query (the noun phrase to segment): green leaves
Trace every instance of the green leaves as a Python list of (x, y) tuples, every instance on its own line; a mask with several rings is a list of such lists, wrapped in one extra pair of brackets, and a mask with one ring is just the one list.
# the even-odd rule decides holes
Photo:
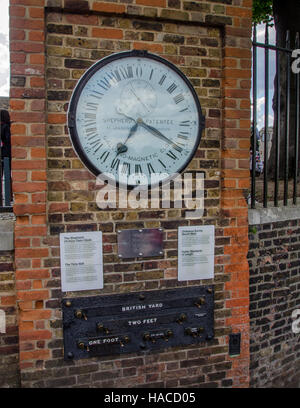
[(271, 23), (273, 19), (273, 0), (253, 0), (253, 16), (252, 18), (254, 23), (258, 24), (263, 23)]

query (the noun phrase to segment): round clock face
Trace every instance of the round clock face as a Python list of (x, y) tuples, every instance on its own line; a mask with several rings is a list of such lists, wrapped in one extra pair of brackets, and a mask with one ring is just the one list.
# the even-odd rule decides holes
[(200, 105), (196, 93), (187, 78), (174, 65), (158, 56), (145, 52), (133, 51), (114, 54), (98, 62), (87, 71), (76, 86), (71, 99), (68, 115), (68, 125), (74, 148), (86, 167), (96, 175), (103, 174), (120, 184), (132, 186), (153, 184), (170, 179), (174, 174), (182, 171), (192, 159), (200, 141), (201, 133), (204, 126)]

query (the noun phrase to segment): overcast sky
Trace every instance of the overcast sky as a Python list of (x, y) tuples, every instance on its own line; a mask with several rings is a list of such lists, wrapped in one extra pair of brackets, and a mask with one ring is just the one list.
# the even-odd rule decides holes
[[(265, 62), (264, 49), (258, 47), (257, 50), (257, 126), (259, 130), (264, 127), (265, 95)], [(274, 84), (276, 61), (276, 55), (274, 51), (270, 50), (269, 57), (269, 126), (272, 127), (273, 125), (273, 119), (274, 115), (272, 106), (272, 102), (274, 93)], [(264, 43), (265, 41), (265, 26), (266, 25), (262, 24), (257, 27), (257, 42)], [(275, 37), (275, 31), (274, 27), (269, 29), (269, 42), (274, 45), (276, 40)], [(251, 100), (252, 98), (252, 91), (251, 93)]]
[(0, 96), (9, 96), (9, 52), (8, 48), (9, 36), (9, 27), (8, 6), (9, 0), (0, 0), (1, 11), (0, 14)]

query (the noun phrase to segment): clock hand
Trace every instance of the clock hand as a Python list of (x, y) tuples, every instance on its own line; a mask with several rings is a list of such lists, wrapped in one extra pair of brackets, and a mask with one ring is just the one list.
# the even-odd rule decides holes
[(133, 87), (131, 83), (130, 86), (131, 84), (131, 88), (130, 90), (140, 103), (145, 107), (148, 112), (150, 112), (149, 108), (146, 105), (135, 92), (134, 88)]
[(137, 121), (135, 124), (135, 125), (132, 126), (126, 139), (124, 143), (124, 145), (125, 145), (129, 138), (135, 133), (137, 129), (139, 124), (138, 123)]
[(128, 118), (129, 119), (133, 120), (135, 122), (137, 121), (133, 118), (124, 113), (118, 105), (116, 108), (117, 113), (118, 113)]
[(129, 133), (124, 143), (118, 143), (117, 148), (117, 153), (115, 157), (116, 157), (120, 154), (126, 152), (128, 150), (128, 146), (127, 148), (126, 144), (128, 140), (136, 131), (138, 127), (138, 123), (135, 123), (135, 125), (133, 125), (129, 131)]
[(128, 150), (127, 146), (121, 143), (118, 143), (117, 146), (117, 153), (115, 157), (116, 158), (119, 154), (124, 153)]
[(169, 139), (165, 136), (158, 130), (147, 124), (140, 118), (137, 119), (138, 124), (145, 128), (147, 130), (154, 135), (158, 137), (166, 142), (171, 145), (174, 145), (174, 142)]

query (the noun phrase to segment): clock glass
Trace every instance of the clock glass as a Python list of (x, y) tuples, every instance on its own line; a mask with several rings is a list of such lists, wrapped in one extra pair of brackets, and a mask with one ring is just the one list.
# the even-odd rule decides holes
[(69, 132), (75, 149), (82, 161), (95, 175), (104, 174), (118, 183), (131, 186), (140, 185), (150, 185), (151, 182), (166, 181), (174, 174), (182, 171), (192, 159), (199, 144), (204, 122), (198, 97), (189, 81), (177, 67), (159, 56), (142, 51), (129, 51), (111, 55), (93, 65), (84, 75), (78, 83), (74, 91), (69, 105), (68, 120)]

